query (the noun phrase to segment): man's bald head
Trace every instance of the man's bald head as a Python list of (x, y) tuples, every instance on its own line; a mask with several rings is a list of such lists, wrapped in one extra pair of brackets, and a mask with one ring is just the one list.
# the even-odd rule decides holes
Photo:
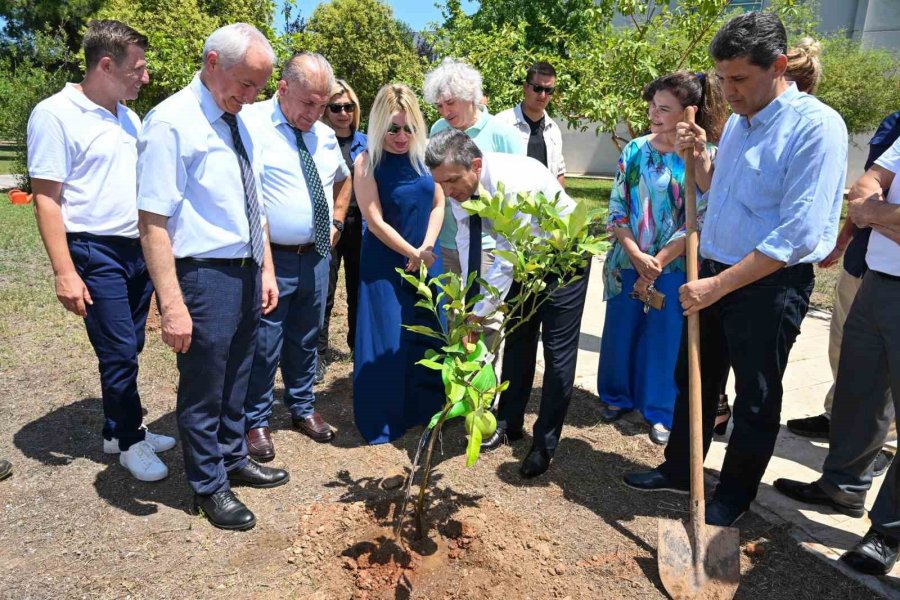
[(305, 52), (296, 54), (284, 65), (281, 79), (292, 86), (298, 86), (307, 90), (330, 96), (337, 86), (333, 70), (329, 63), (321, 54)]

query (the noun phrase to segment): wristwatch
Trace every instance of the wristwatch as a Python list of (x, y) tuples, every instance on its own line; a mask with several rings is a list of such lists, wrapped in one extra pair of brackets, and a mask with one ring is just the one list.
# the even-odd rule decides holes
[(343, 222), (336, 219), (333, 219), (332, 223), (334, 227), (338, 230), (339, 233), (342, 233), (344, 229), (344, 224)]

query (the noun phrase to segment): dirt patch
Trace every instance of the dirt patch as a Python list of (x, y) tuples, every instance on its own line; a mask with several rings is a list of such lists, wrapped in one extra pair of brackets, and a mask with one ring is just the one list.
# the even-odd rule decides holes
[[(15, 472), (0, 488), (0, 598), (228, 598), (328, 600), (434, 599), (664, 599), (656, 567), (656, 519), (686, 517), (687, 503), (682, 496), (638, 493), (621, 485), (622, 472), (659, 463), (662, 452), (647, 440), (645, 425), (624, 419), (615, 425), (600, 424), (597, 397), (579, 390), (574, 395), (560, 446), (549, 471), (537, 480), (522, 481), (517, 470), (530, 445), (530, 438), (484, 455), (472, 469), (465, 468), (465, 440), (461, 423), (450, 423), (438, 448), (429, 501), (427, 539), (413, 541), (408, 522), (402, 539), (394, 540), (392, 529), (403, 491), (402, 483), (421, 430), (414, 430), (392, 444), (367, 447), (354, 428), (352, 408), (352, 364), (344, 359), (329, 365), (326, 385), (317, 388), (317, 408), (338, 431), (333, 444), (317, 444), (292, 429), (289, 415), (278, 402), (271, 425), (278, 453), (272, 464), (290, 470), (291, 483), (271, 490), (237, 489), (238, 496), (256, 513), (258, 525), (242, 533), (220, 531), (193, 514), (179, 447), (160, 456), (170, 469), (169, 478), (159, 483), (139, 483), (124, 472), (116, 456), (103, 454), (100, 437), (103, 420), (96, 363), (80, 320), (56, 306), (48, 273), (33, 303), (0, 314), (0, 398), (0, 456), (14, 462)], [(737, 597), (772, 600), (868, 598), (872, 593), (801, 550), (786, 530), (751, 516), (742, 520), (742, 583)], [(141, 361), (140, 388), (151, 431), (178, 436), (174, 413), (177, 378), (174, 355), (163, 346), (152, 315)], [(344, 340), (346, 309), (341, 295), (335, 305), (332, 340)], [(10, 258), (11, 264), (26, 264), (41, 252), (37, 236)], [(526, 424), (530, 431), (541, 391), (538, 379)], [(15, 277), (35, 277), (40, 268), (16, 271)], [(335, 356), (346, 356), (348, 348), (338, 347)]]

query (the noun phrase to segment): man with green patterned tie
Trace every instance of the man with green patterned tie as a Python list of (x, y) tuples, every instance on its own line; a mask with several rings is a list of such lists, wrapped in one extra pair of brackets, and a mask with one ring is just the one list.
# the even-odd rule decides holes
[(329, 252), (338, 239), (349, 202), (351, 186), (348, 170), (333, 130), (320, 121), (336, 84), (332, 69), (326, 59), (319, 54), (304, 53), (293, 56), (285, 65), (275, 98), (256, 104), (250, 109), (253, 132), (265, 150), (262, 156), (262, 191), (268, 217), (279, 299), (277, 308), (261, 320), (245, 406), (248, 451), (254, 459), (264, 461), (274, 458), (275, 450), (268, 426), (274, 402), (275, 375), (280, 359), (284, 388), (283, 400), (290, 413), (295, 428), (315, 441), (324, 443), (333, 440), (334, 432), (314, 408), (313, 386), (317, 360), (317, 340), (323, 323), (329, 278)]

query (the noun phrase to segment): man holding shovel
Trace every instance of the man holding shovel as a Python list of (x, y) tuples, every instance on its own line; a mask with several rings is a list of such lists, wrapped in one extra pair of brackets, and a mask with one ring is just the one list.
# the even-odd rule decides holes
[[(785, 79), (787, 35), (776, 14), (749, 13), (733, 18), (715, 36), (709, 49), (726, 97), (734, 112), (726, 125), (716, 158), (700, 246), (700, 278), (681, 287), (680, 300), (686, 315), (700, 313), (700, 355), (703, 414), (702, 440), (704, 457), (711, 443), (720, 383), (730, 365), (735, 373), (734, 425), (717, 488), (706, 508), (706, 524), (730, 527), (748, 510), (773, 451), (780, 425), (782, 379), (790, 351), (807, 310), (814, 282), (813, 264), (823, 259), (835, 245), (846, 171), (847, 130), (839, 114), (812, 96), (799, 92), (795, 85)], [(679, 389), (665, 462), (654, 470), (626, 473), (625, 484), (643, 491), (666, 490), (687, 493), (690, 479), (689, 453), (687, 344), (683, 342), (675, 377)], [(678, 131), (679, 148), (703, 148), (706, 134), (694, 124), (680, 123)]]

